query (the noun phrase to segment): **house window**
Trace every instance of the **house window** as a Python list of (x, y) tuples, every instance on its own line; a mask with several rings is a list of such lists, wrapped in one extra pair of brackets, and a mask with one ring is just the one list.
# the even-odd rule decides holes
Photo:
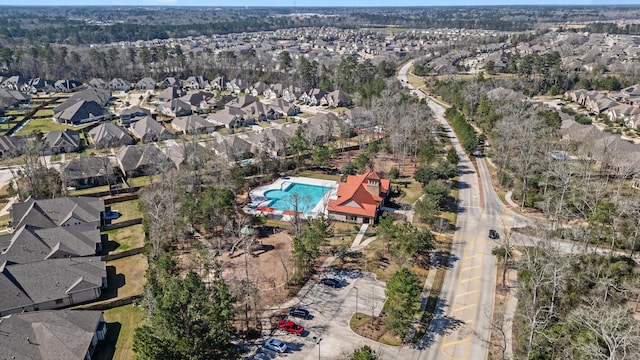
[(357, 221), (357, 216), (351, 215), (347, 215), (347, 221)]
[(56, 306), (57, 305), (63, 304), (63, 299), (56, 299), (55, 302)]

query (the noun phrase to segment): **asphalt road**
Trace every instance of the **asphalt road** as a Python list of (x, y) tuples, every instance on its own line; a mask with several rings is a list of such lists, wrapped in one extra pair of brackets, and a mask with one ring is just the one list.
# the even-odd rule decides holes
[[(449, 266), (434, 319), (431, 324), (429, 333), (423, 342), (424, 349), (416, 359), (458, 359), (485, 360), (488, 356), (487, 341), (490, 335), (496, 280), (496, 259), (491, 253), (492, 249), (500, 244), (487, 238), (489, 229), (494, 229), (501, 233), (506, 229), (517, 226), (526, 219), (515, 215), (505, 207), (492, 189), (490, 176), (483, 158), (478, 160), (478, 171), (464, 151), (462, 147), (443, 115), (445, 108), (431, 100), (429, 104), (436, 118), (450, 135), (450, 140), (460, 156), (459, 170), (459, 210)], [(400, 69), (398, 79), (418, 97), (427, 98), (425, 94), (409, 85), (405, 74), (412, 65), (412, 60)]]

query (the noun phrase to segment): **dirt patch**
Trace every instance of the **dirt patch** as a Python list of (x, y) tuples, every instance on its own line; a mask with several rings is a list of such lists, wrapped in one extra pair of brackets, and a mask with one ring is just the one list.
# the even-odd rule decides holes
[(257, 238), (254, 243), (253, 250), (246, 255), (241, 247), (232, 252), (224, 251), (219, 258), (222, 263), (222, 277), (228, 284), (240, 284), (246, 277), (246, 272), (248, 272), (250, 280), (260, 295), (260, 305), (265, 308), (282, 303), (288, 298), (288, 290), (285, 285), (293, 273), (293, 258), (291, 252), (291, 237), (285, 232), (279, 232), (263, 238)]
[(383, 320), (385, 315), (384, 314), (380, 317), (375, 317), (372, 321), (368, 321), (362, 325), (352, 328), (354, 332), (361, 336), (377, 341), (386, 333), (387, 333), (387, 329), (384, 325)]

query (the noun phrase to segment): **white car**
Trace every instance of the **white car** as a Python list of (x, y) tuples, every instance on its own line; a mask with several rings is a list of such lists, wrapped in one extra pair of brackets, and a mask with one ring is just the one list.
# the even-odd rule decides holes
[(269, 339), (265, 341), (264, 346), (266, 348), (274, 351), (280, 353), (285, 353), (287, 349), (287, 345), (283, 342), (277, 339)]

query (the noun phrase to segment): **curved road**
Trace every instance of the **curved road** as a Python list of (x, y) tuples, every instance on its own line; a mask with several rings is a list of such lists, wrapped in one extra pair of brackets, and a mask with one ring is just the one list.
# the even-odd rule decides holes
[[(506, 229), (519, 226), (526, 219), (506, 209), (492, 188), (490, 175), (484, 159), (477, 159), (478, 172), (464, 150), (443, 115), (445, 108), (432, 100), (428, 102), (436, 118), (450, 135), (450, 139), (460, 158), (460, 162), (458, 167), (460, 183), (458, 202), (459, 209), (448, 271), (446, 275), (434, 319), (431, 324), (428, 336), (424, 341), (424, 349), (416, 359), (456, 359), (485, 360), (488, 356), (487, 341), (490, 335), (496, 280), (496, 260), (490, 251), (499, 244), (487, 238), (489, 229), (494, 229), (501, 233)], [(425, 94), (409, 84), (406, 75), (414, 61), (408, 61), (399, 71), (398, 78), (414, 95), (423, 98), (428, 98)]]

